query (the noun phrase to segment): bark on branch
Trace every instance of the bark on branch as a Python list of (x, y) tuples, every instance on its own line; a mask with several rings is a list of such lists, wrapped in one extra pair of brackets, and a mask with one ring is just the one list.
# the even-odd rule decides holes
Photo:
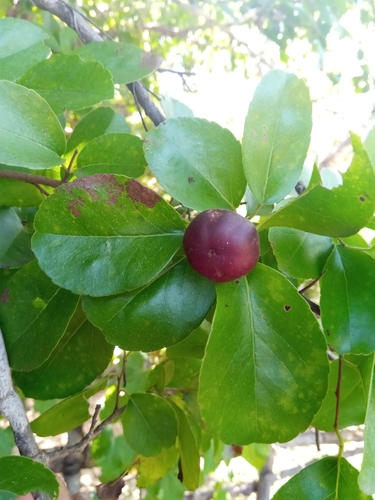
[[(58, 17), (77, 33), (80, 38), (84, 43), (93, 42), (98, 42), (103, 41), (101, 36), (77, 10), (62, 0), (29, 0), (32, 4), (43, 10), (50, 12)], [(164, 116), (151, 98), (148, 92), (141, 82), (138, 81), (127, 85), (129, 89), (138, 103), (143, 109), (146, 114), (156, 126), (165, 120)]]
[(42, 176), (21, 172), (4, 170), (0, 170), (0, 178), (11, 179), (22, 181), (36, 185), (40, 185), (39, 184), (52, 187), (59, 187), (63, 182), (56, 179), (53, 179)]

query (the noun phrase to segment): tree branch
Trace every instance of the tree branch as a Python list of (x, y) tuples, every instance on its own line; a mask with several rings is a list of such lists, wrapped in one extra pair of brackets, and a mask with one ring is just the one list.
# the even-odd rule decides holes
[[(92, 42), (98, 42), (103, 41), (101, 36), (93, 29), (85, 18), (71, 6), (62, 0), (29, 0), (32, 4), (57, 16), (71, 28), (76, 31), (81, 40), (85, 43)], [(156, 126), (165, 120), (164, 116), (151, 98), (149, 94), (141, 82), (138, 81), (127, 85), (128, 89), (133, 93), (137, 101), (144, 110), (146, 114)]]
[(56, 179), (53, 179), (42, 176), (21, 172), (4, 170), (0, 170), (0, 178), (20, 180), (29, 183), (36, 185), (42, 184), (43, 185), (53, 187), (58, 187), (64, 183)]
[(105, 427), (109, 424), (125, 411), (126, 406), (119, 408), (114, 410), (112, 414), (108, 417), (95, 428), (96, 423), (99, 413), (100, 409), (100, 405), (97, 405), (93, 416), (90, 428), (88, 432), (82, 439), (82, 440), (75, 444), (70, 446), (58, 448), (45, 453), (48, 463), (56, 460), (61, 459), (72, 453), (82, 452), (91, 442), (94, 438), (101, 434)]
[[(1, 329), (0, 330), (0, 414), (4, 416), (9, 422), (13, 432), (15, 441), (21, 455), (29, 457), (45, 464), (46, 462), (45, 456), (38, 446), (26, 415), (26, 412), (20, 397), (13, 386), (10, 368), (4, 341)], [(35, 500), (46, 500), (50, 497), (40, 492), (36, 492), (34, 495)]]

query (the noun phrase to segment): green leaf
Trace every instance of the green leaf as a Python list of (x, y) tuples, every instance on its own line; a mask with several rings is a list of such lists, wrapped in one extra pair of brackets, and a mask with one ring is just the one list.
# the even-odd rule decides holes
[(312, 125), (312, 108), (308, 90), (305, 83), (294, 75), (280, 70), (268, 71), (259, 84), (251, 101), (245, 123), (243, 142), (243, 159), (244, 169), (248, 184), (257, 201), (262, 205), (281, 201), (293, 188), (299, 179), (310, 142), (310, 137)]
[(103, 433), (93, 440), (91, 448), (92, 455), (95, 465), (100, 466), (101, 470), (100, 480), (102, 483), (115, 480), (128, 469), (131, 467), (136, 457), (136, 454), (132, 448), (130, 448), (123, 435), (113, 436), (112, 429), (108, 427), (104, 429)]
[(63, 335), (77, 306), (79, 298), (68, 291), (54, 285), (39, 267), (37, 261), (32, 261), (17, 272), (10, 280), (0, 302), (0, 319), (10, 364), (13, 369), (20, 371), (27, 371), (35, 369), (48, 359)]
[(364, 145), (375, 172), (375, 125), (368, 134), (365, 140)]
[(5, 80), (0, 82), (0, 163), (4, 165), (25, 167), (29, 169), (42, 169), (54, 167), (63, 163), (61, 156), (65, 149), (65, 136), (58, 119), (44, 99), (34, 91)]
[(13, 449), (16, 445), (15, 444), (14, 436), (12, 430), (10, 426), (5, 428), (1, 427), (0, 430), (0, 457), (11, 455)]
[(33, 222), (34, 210), (23, 210), (10, 208), (0, 207), (0, 232), (1, 236), (0, 245), (0, 267), (9, 268), (18, 268), (26, 264), (36, 258), (31, 250), (31, 236), (33, 229)]
[(177, 387), (181, 389), (191, 390), (196, 391), (198, 386), (198, 376), (200, 372), (202, 361), (199, 359), (184, 357), (180, 357), (173, 360), (174, 365), (174, 369), (173, 376), (168, 385), (170, 387)]
[(9, 456), (0, 458), (0, 489), (20, 495), (25, 495), (30, 492), (35, 491), (41, 491), (47, 494), (53, 498), (57, 498), (59, 490), (59, 485), (54, 473), (42, 464), (26, 457), (20, 456)]
[(112, 99), (114, 95), (114, 88), (110, 72), (105, 69), (102, 65), (94, 61), (82, 60), (79, 56), (70, 55), (55, 54), (47, 60), (41, 62), (26, 74), (22, 78), (19, 82), (26, 87), (33, 89), (41, 95), (49, 104), (55, 113), (60, 113), (68, 109), (73, 110), (80, 109), (94, 105), (106, 99)]
[(369, 392), (368, 405), (366, 409), (365, 427), (364, 434), (364, 448), (362, 465), (358, 480), (361, 490), (366, 494), (371, 495), (375, 493), (375, 479), (374, 475), (375, 461), (375, 388), (374, 379), (372, 375), (371, 379), (371, 383)]
[(326, 264), (326, 271), (321, 280), (321, 299), (320, 303), (322, 324), (329, 343), (339, 354), (351, 353), (356, 354), (367, 354), (375, 350), (375, 337), (369, 334), (373, 329), (375, 321), (375, 296), (373, 292), (375, 284), (375, 261), (364, 252), (340, 246), (334, 249)]
[(13, 371), (13, 377), (25, 396), (45, 400), (56, 398), (65, 398), (82, 390), (104, 371), (112, 357), (113, 347), (107, 343), (101, 331), (93, 326), (87, 319), (81, 307), (78, 307), (68, 326), (67, 330), (47, 360), (35, 370), (30, 371), (26, 373)]
[(0, 79), (15, 81), (19, 79), (23, 74), (42, 60), (47, 58), (51, 50), (42, 43), (48, 36), (44, 31), (35, 25), (24, 20), (9, 17), (0, 19)]
[(122, 42), (107, 41), (101, 42), (93, 42), (85, 44), (75, 50), (84, 60), (88, 59), (96, 61), (102, 64), (113, 76), (114, 83), (118, 84), (135, 82), (154, 72), (159, 67), (163, 60), (162, 56), (143, 51), (134, 45)]
[(180, 454), (181, 466), (181, 474), (180, 481), (186, 486), (188, 490), (192, 491), (198, 488), (200, 483), (200, 456), (196, 441), (185, 412), (180, 407), (173, 403), (172, 406), (178, 419), (179, 427), (178, 438), (177, 443)]
[(93, 110), (82, 118), (75, 127), (67, 143), (67, 153), (77, 148), (80, 150), (90, 141), (104, 134), (117, 133), (126, 133), (130, 132), (130, 127), (121, 114), (108, 107), (101, 107)]
[(101, 173), (122, 174), (127, 176), (136, 178), (143, 174), (145, 170), (146, 162), (143, 151), (143, 141), (137, 137), (124, 133), (114, 133), (100, 136), (90, 141), (83, 149), (77, 158), (77, 170), (73, 171), (77, 177), (81, 177)]
[(179, 343), (175, 345), (170, 347), (166, 350), (166, 354), (169, 359), (173, 359), (183, 357), (189, 357), (193, 358), (202, 359), (204, 354), (205, 348), (207, 342), (211, 327), (210, 323), (205, 321), (185, 339)]
[(173, 197), (185, 206), (201, 211), (211, 208), (235, 209), (240, 203), (245, 191), (246, 183), (242, 167), (241, 152), (240, 144), (229, 130), (222, 128), (218, 124), (197, 118), (178, 118), (168, 120), (146, 134), (146, 138), (144, 150), (150, 169), (155, 173), (161, 186)]
[(1, 205), (9, 207), (37, 207), (45, 198), (36, 186), (25, 182), (11, 179), (4, 179), (0, 178), (0, 201)]
[(255, 443), (251, 443), (251, 444), (244, 446), (242, 452), (241, 456), (259, 471), (265, 466), (266, 462), (271, 450), (268, 444)]
[(355, 234), (369, 223), (374, 212), (375, 196), (375, 180), (373, 168), (363, 147), (357, 137), (352, 134), (352, 142), (355, 154), (351, 165), (343, 177), (343, 184), (336, 188), (329, 190), (319, 185), (312, 185), (300, 195), (265, 219), (258, 226), (258, 231), (274, 226), (289, 227), (321, 235), (335, 237), (343, 237)]
[(177, 461), (178, 455), (178, 450), (175, 444), (169, 448), (164, 449), (156, 456), (147, 457), (139, 456), (139, 464), (137, 467), (138, 471), (137, 486), (140, 488), (146, 488), (154, 484), (169, 473), (174, 467)]
[(32, 240), (32, 246), (41, 266), (54, 282), (78, 294), (101, 296), (119, 293), (140, 287), (154, 279), (167, 264), (181, 245), (185, 224), (176, 211), (155, 192), (124, 176), (105, 174), (99, 174), (80, 179), (62, 186), (44, 201), (35, 219), (36, 232)]
[(252, 442), (272, 443), (288, 441), (307, 428), (319, 408), (327, 390), (328, 368), (326, 345), (318, 324), (305, 301), (289, 281), (278, 272), (259, 263), (250, 274), (238, 281), (217, 285), (217, 305), (211, 333), (206, 349), (200, 376), (199, 398), (202, 415), (210, 430), (225, 443), (248, 444)]
[(200, 325), (215, 300), (215, 288), (213, 283), (195, 272), (185, 260), (171, 267), (153, 282), (146, 287), (114, 296), (97, 298), (83, 297), (83, 306), (90, 321), (101, 329), (109, 342), (126, 350), (152, 351), (178, 343)]
[(165, 114), (166, 118), (171, 119), (169, 118), (186, 117), (193, 118), (194, 114), (192, 110), (187, 106), (183, 103), (178, 100), (173, 98), (168, 94), (167, 94), (161, 99), (160, 104)]
[[(360, 425), (364, 423), (368, 396), (369, 386), (371, 381), (374, 355), (373, 354), (366, 356), (348, 355), (344, 357), (341, 383), (340, 398), (339, 428), (344, 428), (353, 425)], [(312, 425), (318, 429), (330, 432), (334, 431), (334, 426), (336, 406), (337, 400), (335, 392), (337, 387), (338, 373), (338, 359), (330, 363), (330, 370), (328, 386), (328, 391), (320, 409), (313, 421)]]
[(360, 491), (357, 483), (358, 477), (358, 471), (344, 458), (341, 459), (340, 468), (340, 472), (337, 486), (336, 483), (338, 470), (337, 469), (338, 462), (336, 457), (326, 457), (308, 466), (292, 478), (277, 491), (272, 500), (288, 500), (292, 499), (305, 500), (361, 500), (372, 499)]
[(147, 393), (133, 393), (129, 401), (126, 410), (122, 417), (124, 432), (125, 437), (128, 443), (137, 453), (147, 457), (159, 455), (164, 448), (169, 448), (175, 443), (178, 433), (178, 422), (175, 413), (168, 403), (162, 398), (156, 395)]
[(304, 232), (299, 230), (287, 228), (271, 228), (269, 231), (269, 239), (280, 270), (287, 275), (296, 278), (317, 278), (322, 272), (327, 259), (332, 251), (333, 243), (331, 238)]
[(90, 418), (88, 398), (105, 388), (107, 381), (106, 379), (80, 393), (66, 399), (51, 408), (32, 421), (30, 425), (32, 429), (37, 435), (42, 437), (53, 436), (66, 432), (82, 424)]

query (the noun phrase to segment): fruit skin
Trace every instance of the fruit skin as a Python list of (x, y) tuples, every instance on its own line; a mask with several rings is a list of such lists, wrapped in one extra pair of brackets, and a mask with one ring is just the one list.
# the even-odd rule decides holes
[(183, 244), (188, 261), (195, 271), (213, 281), (218, 282), (228, 282), (239, 278), (249, 273), (258, 262), (260, 249), (259, 238), (256, 228), (249, 220), (234, 212), (222, 209), (212, 209), (200, 213), (189, 225), (184, 235)]

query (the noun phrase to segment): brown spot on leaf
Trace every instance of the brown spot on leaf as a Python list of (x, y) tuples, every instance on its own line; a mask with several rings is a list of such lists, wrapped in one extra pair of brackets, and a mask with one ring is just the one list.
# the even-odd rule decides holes
[(291, 308), (291, 306), (289, 305), (286, 305), (285, 304), (284, 309), (287, 313)]
[(189, 184), (195, 182), (194, 178), (193, 177), (189, 177), (188, 180)]
[(235, 280), (235, 284), (239, 285), (238, 284), (241, 282), (239, 280)]
[(361, 196), (359, 197), (360, 201), (364, 202), (365, 201), (365, 197), (363, 196)]
[(162, 198), (155, 192), (148, 188), (143, 186), (139, 182), (134, 179), (131, 180), (126, 182), (126, 186), (127, 196), (130, 199), (135, 203), (140, 203), (144, 205), (149, 208), (153, 208)]
[(0, 302), (9, 302), (11, 300), (9, 294), (9, 289), (7, 286), (3, 291), (1, 295), (0, 296)]
[(326, 331), (328, 337), (329, 335), (330, 337), (330, 332), (327, 328), (327, 333)]
[(263, 136), (263, 141), (267, 141), (268, 139), (268, 137), (265, 133)]
[(25, 226), (23, 227), (27, 226), (27, 221), (21, 221), (22, 226)]
[(111, 174), (98, 174), (81, 178), (65, 185), (65, 188), (70, 194), (75, 187), (83, 189), (89, 194), (93, 201), (99, 201), (99, 191), (102, 193), (107, 194), (107, 200), (108, 204), (116, 204), (116, 203), (124, 188), (123, 185), (119, 184), (115, 176)]
[(225, 304), (225, 307), (229, 307), (228, 304)]
[(69, 201), (68, 209), (72, 212), (73, 217), (78, 217), (82, 215), (82, 213), (79, 207), (82, 207), (84, 204), (84, 200), (80, 197), (77, 198)]

